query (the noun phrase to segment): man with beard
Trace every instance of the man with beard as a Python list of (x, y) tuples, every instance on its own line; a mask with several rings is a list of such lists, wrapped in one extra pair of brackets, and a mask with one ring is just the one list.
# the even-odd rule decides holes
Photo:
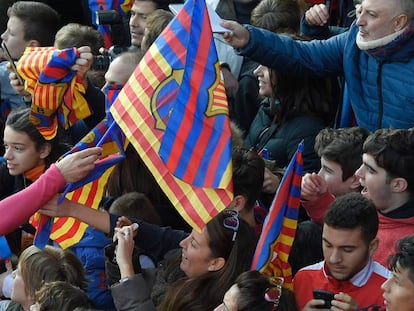
[(363, 187), (362, 194), (373, 201), (378, 212), (379, 222), (378, 236), (379, 246), (377, 251), (374, 256), (375, 260), (386, 266), (388, 258), (394, 253), (394, 247), (396, 242), (403, 237), (414, 234), (414, 202), (412, 196), (414, 192), (414, 128), (410, 129), (381, 129), (370, 135), (365, 142), (363, 146), (363, 163), (356, 173)]
[(372, 202), (357, 193), (349, 193), (335, 199), (328, 209), (324, 217), (324, 223), (322, 237), (322, 244), (324, 261), (306, 267), (297, 272), (294, 279), (294, 291), (300, 310), (310, 311), (323, 308), (324, 300), (318, 299), (313, 299), (313, 290), (320, 289), (332, 292), (335, 296), (331, 303), (334, 309), (354, 311), (364, 309), (373, 305), (381, 306), (383, 302), (381, 284), (390, 276), (390, 272), (384, 267), (371, 259), (378, 246), (378, 240), (376, 236), (379, 222), (375, 206)]

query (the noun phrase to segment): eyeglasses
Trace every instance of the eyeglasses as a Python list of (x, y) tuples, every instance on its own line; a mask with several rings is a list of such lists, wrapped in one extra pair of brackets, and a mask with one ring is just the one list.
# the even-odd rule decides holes
[(284, 278), (282, 277), (269, 277), (269, 282), (271, 286), (266, 290), (265, 295), (264, 297), (266, 301), (271, 302), (275, 305), (273, 306), (278, 306), (279, 302), (282, 292), (282, 286), (284, 282)]
[(239, 214), (237, 210), (229, 209), (227, 209), (222, 212), (224, 214), (223, 215), (227, 216), (223, 221), (223, 225), (225, 228), (233, 230), (234, 232), (232, 240), (233, 242), (236, 240), (237, 234), (239, 227), (240, 223), (238, 218)]

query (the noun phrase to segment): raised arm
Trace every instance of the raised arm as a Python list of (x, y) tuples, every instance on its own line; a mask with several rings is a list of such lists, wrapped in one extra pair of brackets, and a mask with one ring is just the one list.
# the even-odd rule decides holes
[(94, 163), (98, 158), (102, 150), (96, 147), (87, 149), (73, 154), (66, 157), (56, 164), (51, 166), (40, 178), (27, 188), (17, 193), (2, 200), (0, 204), (0, 235), (6, 234), (25, 222), (30, 216), (45, 204), (67, 183), (76, 181), (87, 175), (94, 167)]

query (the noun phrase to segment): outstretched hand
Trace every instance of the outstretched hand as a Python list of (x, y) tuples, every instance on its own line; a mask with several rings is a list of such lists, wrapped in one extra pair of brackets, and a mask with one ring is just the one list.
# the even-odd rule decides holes
[(63, 176), (67, 183), (75, 182), (81, 179), (87, 175), (95, 166), (95, 162), (100, 156), (102, 152), (102, 148), (98, 147), (93, 147), (80, 151), (76, 152), (67, 156), (55, 164)]
[(247, 29), (237, 22), (233, 21), (224, 20), (219, 24), (230, 31), (223, 33), (223, 37), (227, 43), (233, 47), (234, 48), (242, 48), (246, 46), (249, 41), (250, 37), (249, 31)]

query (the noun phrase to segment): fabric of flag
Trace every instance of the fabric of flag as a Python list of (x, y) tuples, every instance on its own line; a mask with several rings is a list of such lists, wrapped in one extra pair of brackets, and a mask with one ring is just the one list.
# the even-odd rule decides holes
[(284, 277), (284, 287), (293, 289), (291, 268), (288, 261), (290, 250), (295, 236), (299, 211), (303, 165), (303, 158), (302, 154), (304, 146), (303, 140), (299, 145), (297, 150), (291, 160), (281, 181), (268, 214), (263, 225), (263, 229), (258, 242), (252, 264), (252, 270), (256, 270), (270, 276), (280, 276)]
[[(68, 248), (79, 242), (82, 238), (88, 225), (75, 218), (69, 217), (61, 217), (56, 219), (55, 217), (50, 238), (56, 242), (64, 249)], [(104, 193), (104, 188), (113, 169), (113, 166), (100, 173), (102, 174), (98, 178), (67, 194), (66, 198), (70, 200), (87, 206), (94, 209), (98, 208)]]
[[(99, 146), (103, 149), (101, 158), (95, 164), (94, 170), (81, 180), (75, 183), (71, 183), (66, 186), (61, 198), (66, 198), (75, 202), (83, 204), (92, 208), (97, 209), (102, 198), (105, 185), (113, 169), (114, 165), (121, 161), (125, 158), (125, 150), (127, 143), (123, 134), (119, 127), (114, 121), (109, 109), (122, 88), (122, 85), (116, 84), (109, 84), (104, 90), (106, 97), (106, 118), (102, 121), (67, 153), (63, 157), (75, 152), (91, 147)], [(86, 224), (74, 218), (66, 217), (55, 218), (51, 231), (50, 238), (56, 242), (63, 248), (68, 248), (80, 241), (87, 227)]]
[(12, 254), (11, 250), (5, 237), (6, 236), (0, 236), (0, 260), (3, 260), (11, 258)]
[(19, 61), (17, 65), (17, 70), (25, 81), (26, 79), (25, 88), (32, 96), (32, 108), (30, 119), (47, 141), (56, 137), (58, 122), (66, 129), (78, 121), (91, 115), (91, 110), (86, 100), (84, 99), (85, 89), (80, 77), (71, 68), (79, 55), (76, 48), (61, 50), (57, 50), (50, 47), (43, 48), (39, 47), (34, 48), (28, 47)]
[(223, 82), (220, 75), (219, 64), (213, 38), (205, 1), (188, 0), (146, 53), (111, 108), (112, 115), (136, 150), (174, 206), (187, 222), (196, 230), (201, 230), (208, 221), (228, 205), (232, 199), (231, 135), (227, 101)]
[(103, 172), (125, 158), (125, 137), (111, 115), (110, 108), (113, 102), (117, 97), (123, 85), (111, 83), (103, 90), (106, 96), (106, 117), (67, 153), (62, 156), (62, 159), (68, 155), (87, 148), (98, 146), (102, 148), (102, 157), (95, 164), (95, 169), (92, 171), (85, 177), (77, 182), (68, 184), (63, 192), (62, 197), (63, 197), (68, 193), (100, 177)]
[(45, 215), (41, 215), (40, 213), (35, 213), (31, 218), (30, 222), (36, 229), (33, 242), (34, 245), (39, 248), (42, 249), (48, 244), (50, 235), (52, 230), (53, 223), (53, 219), (52, 218)]
[(104, 45), (106, 49), (110, 48), (112, 44), (112, 38), (111, 29), (109, 25), (98, 25), (96, 21), (95, 14), (96, 11), (105, 10), (116, 10), (121, 16), (125, 16), (129, 13), (132, 6), (135, 0), (89, 0), (88, 2), (90, 11), (92, 12), (92, 23), (101, 33), (103, 37), (104, 41)]

